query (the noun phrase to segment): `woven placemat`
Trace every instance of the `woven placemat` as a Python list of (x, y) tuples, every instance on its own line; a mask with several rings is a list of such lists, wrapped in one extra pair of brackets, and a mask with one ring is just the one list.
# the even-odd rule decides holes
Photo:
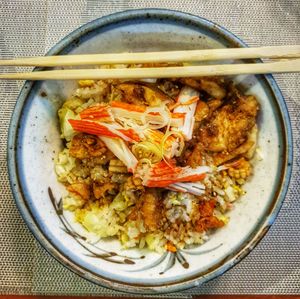
[[(204, 17), (224, 26), (240, 37), (251, 46), (296, 44), (300, 44), (300, 0), (197, 0), (109, 0), (95, 1), (83, 0), (77, 1), (47, 0), (0, 0), (0, 58), (7, 58), (42, 55), (60, 39), (80, 25), (98, 17), (122, 10), (138, 8), (166, 8), (184, 11)], [(287, 74), (275, 76), (286, 100), (291, 117), (295, 149), (293, 175), (288, 194), (277, 220), (261, 243), (239, 264), (222, 276), (198, 288), (170, 295), (170, 297), (189, 297), (195, 294), (300, 294), (300, 205), (299, 201), (300, 183), (300, 74)], [(6, 150), (7, 132), (12, 111), (23, 82), (9, 81), (0, 81), (0, 120), (1, 124), (0, 139), (0, 181), (1, 187), (0, 216), (0, 294), (60, 294), (109, 295), (114, 296), (123, 294), (94, 285), (84, 280), (63, 267), (45, 252), (31, 235), (16, 209), (9, 186), (6, 162)]]

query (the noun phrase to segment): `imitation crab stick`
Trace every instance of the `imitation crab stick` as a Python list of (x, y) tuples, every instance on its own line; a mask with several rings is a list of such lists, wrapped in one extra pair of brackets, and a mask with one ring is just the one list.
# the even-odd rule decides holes
[(180, 192), (193, 194), (199, 196), (205, 193), (205, 185), (199, 182), (179, 182), (181, 183), (177, 183), (171, 184), (166, 188), (174, 191), (178, 191)]
[(124, 141), (120, 139), (106, 137), (100, 136), (99, 138), (103, 141), (109, 150), (120, 160), (126, 165), (129, 172), (134, 172), (136, 168), (138, 161), (134, 155), (132, 153)]
[(190, 140), (192, 137), (193, 130), (195, 119), (194, 120), (194, 115), (196, 110), (197, 102), (199, 99), (199, 92), (192, 88), (190, 87), (186, 86), (181, 89), (176, 105), (176, 106), (173, 111), (175, 113), (185, 113), (184, 124), (176, 129), (180, 130), (182, 132), (186, 140)]
[(75, 131), (77, 131), (101, 136), (117, 138), (121, 138), (126, 141), (139, 141), (140, 139), (138, 135), (131, 129), (122, 129), (122, 127), (117, 127), (112, 125), (110, 126), (107, 124), (101, 124), (93, 121), (85, 120), (78, 120), (70, 119), (69, 122)]
[(130, 111), (140, 112), (144, 112), (146, 109), (145, 107), (137, 105), (127, 103), (118, 101), (113, 101), (109, 104), (111, 104), (111, 107), (115, 108), (119, 108)]
[(151, 166), (145, 165), (143, 169), (137, 172), (142, 177), (144, 186), (153, 187), (167, 187), (173, 184), (185, 182), (197, 182), (203, 180), (205, 177), (206, 173), (210, 171), (210, 168), (206, 166), (200, 166), (194, 169), (190, 168), (189, 166), (183, 167), (179, 167), (175, 165), (173, 161), (169, 161), (169, 164), (164, 161), (160, 162), (155, 164)]
[[(141, 123), (143, 122), (143, 120), (150, 122), (156, 122), (160, 123), (163, 122), (163, 117), (160, 111), (162, 112), (162, 107), (148, 107), (148, 108), (141, 106), (117, 101), (113, 101), (108, 105), (101, 105), (99, 104), (92, 107), (86, 109), (79, 114), (82, 119), (100, 120), (103, 122), (110, 122), (114, 120), (114, 118), (126, 118), (137, 121)], [(170, 121), (172, 126), (177, 127), (183, 125), (185, 116), (185, 113), (172, 113), (168, 111), (167, 115), (171, 117)], [(150, 111), (151, 109), (156, 109), (157, 112)]]
[(168, 131), (167, 130), (164, 134), (160, 131), (156, 130), (144, 130), (144, 135), (148, 138), (154, 143), (160, 145), (163, 151), (163, 156), (168, 159), (170, 159), (174, 157), (178, 157), (181, 155), (184, 148), (184, 137), (182, 133), (176, 130)]
[(83, 119), (99, 120), (104, 121), (113, 121), (112, 115), (109, 113), (108, 109), (108, 105), (98, 105), (87, 108), (80, 113), (80, 118)]

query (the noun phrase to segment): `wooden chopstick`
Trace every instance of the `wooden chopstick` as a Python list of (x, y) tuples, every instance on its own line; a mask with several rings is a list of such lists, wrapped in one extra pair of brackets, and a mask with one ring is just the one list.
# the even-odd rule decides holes
[(0, 60), (0, 65), (11, 66), (66, 66), (85, 65), (116, 64), (123, 63), (127, 64), (138, 63), (180, 62), (207, 61), (214, 60), (241, 59), (264, 58), (300, 58), (300, 45), (291, 45), (289, 46), (270, 46), (255, 48), (236, 48), (214, 49), (197, 50), (175, 51), (150, 52), (138, 53), (126, 53), (104, 54), (64, 55), (66, 56), (51, 56), (27, 58), (19, 58), (11, 60)]
[(289, 72), (300, 72), (300, 59), (293, 59), (283, 61), (263, 63), (236, 64), (210, 65), (193, 66), (171, 67), (145, 68), (129, 68), (107, 69), (75, 69), (63, 70), (41, 71), (22, 73), (12, 73), (0, 74), (0, 79), (35, 80), (45, 80), (96, 79), (128, 79), (151, 78), (162, 78), (185, 77), (212, 76), (227, 75), (250, 74), (284, 73)]

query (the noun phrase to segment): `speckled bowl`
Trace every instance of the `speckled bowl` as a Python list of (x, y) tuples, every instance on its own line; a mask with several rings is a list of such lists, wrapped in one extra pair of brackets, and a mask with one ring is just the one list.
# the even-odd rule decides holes
[[(205, 244), (194, 249), (161, 255), (144, 250), (121, 250), (118, 242), (113, 240), (101, 241), (96, 244), (90, 244), (86, 241), (83, 229), (73, 221), (69, 213), (61, 213), (59, 200), (65, 192), (64, 187), (57, 182), (54, 170), (53, 159), (62, 147), (57, 116), (57, 110), (65, 97), (69, 95), (75, 86), (75, 82), (59, 81), (26, 82), (17, 101), (11, 122), (8, 141), (8, 162), (11, 187), (18, 207), (29, 228), (42, 245), (60, 262), (74, 272), (95, 283), (119, 290), (140, 293), (158, 293), (176, 291), (200, 285), (205, 282), (220, 275), (237, 263), (254, 248), (273, 222), (280, 208), (287, 190), (291, 173), (292, 153), (291, 127), (285, 102), (272, 76), (238, 76), (233, 78), (246, 93), (256, 94), (261, 106), (259, 121), (259, 145), (264, 159), (255, 166), (255, 175), (246, 186), (247, 194), (237, 203), (235, 208), (230, 214), (231, 221), (227, 226), (215, 232)], [(100, 18), (79, 28), (67, 36), (50, 50), (48, 55), (84, 53), (167, 50), (232, 47), (245, 47), (244, 43), (227, 30), (202, 18), (174, 11), (149, 9), (123, 12)]]

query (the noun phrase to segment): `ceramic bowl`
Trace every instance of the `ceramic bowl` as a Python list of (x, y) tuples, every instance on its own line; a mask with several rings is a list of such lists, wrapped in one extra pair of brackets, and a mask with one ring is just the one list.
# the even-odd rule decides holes
[[(31, 231), (48, 252), (69, 269), (92, 282), (117, 290), (140, 293), (153, 293), (177, 291), (199, 285), (223, 273), (237, 263), (254, 248), (273, 222), (280, 208), (287, 190), (291, 173), (292, 151), (291, 127), (286, 106), (280, 91), (271, 75), (265, 76), (238, 76), (234, 79), (244, 92), (256, 95), (260, 103), (261, 109), (259, 119), (259, 136), (258, 145), (262, 154), (262, 160), (257, 163), (254, 176), (246, 186), (247, 194), (239, 201), (229, 215), (231, 220), (228, 225), (212, 234), (208, 241), (197, 248), (162, 255), (144, 250), (122, 250), (116, 240), (100, 241), (95, 244), (89, 244), (85, 238), (83, 229), (72, 220), (72, 215), (66, 212), (62, 214), (59, 201), (66, 191), (62, 185), (57, 182), (54, 170), (53, 159), (62, 147), (56, 110), (77, 85), (72, 81), (58, 81), (26, 82), (17, 101), (11, 122), (8, 141), (8, 163), (11, 186), (17, 206)], [(103, 17), (87, 24), (74, 31), (49, 50), (48, 55), (88, 53), (101, 53), (212, 48), (237, 47), (246, 47), (243, 42), (225, 29), (203, 18), (175, 11), (150, 9), (123, 12)]]

